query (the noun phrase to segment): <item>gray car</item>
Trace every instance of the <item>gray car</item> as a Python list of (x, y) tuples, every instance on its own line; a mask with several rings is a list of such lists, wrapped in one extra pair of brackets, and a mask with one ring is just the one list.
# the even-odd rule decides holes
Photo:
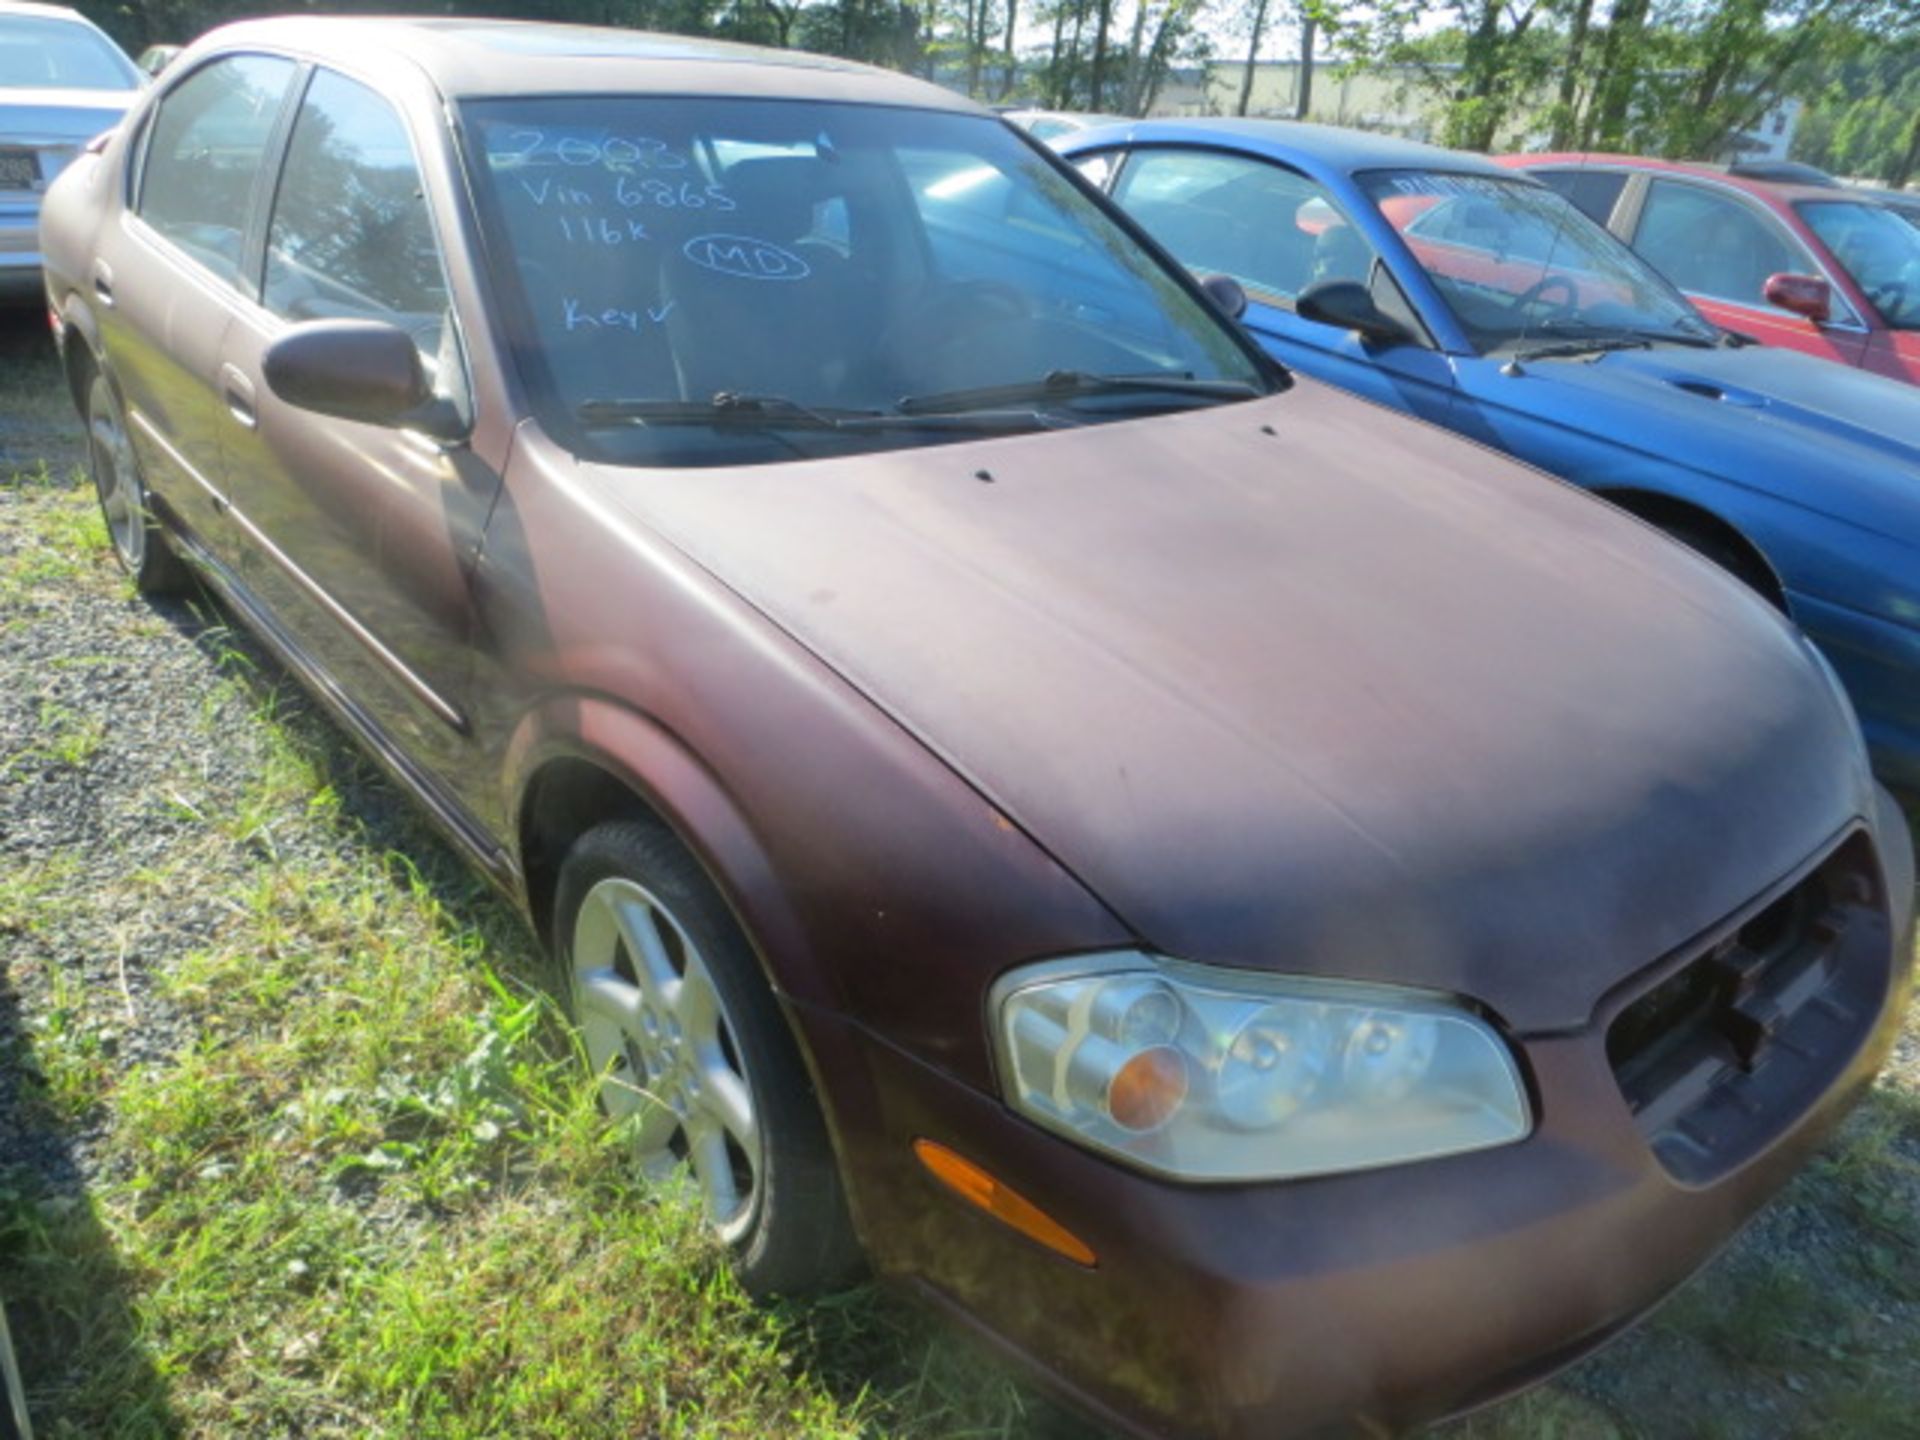
[(41, 293), (41, 261), (37, 232), (41, 198), (51, 181), (91, 139), (115, 126), (142, 86), (141, 73), (113, 40), (77, 12), (63, 7), (0, 0), (0, 304), (33, 302)]

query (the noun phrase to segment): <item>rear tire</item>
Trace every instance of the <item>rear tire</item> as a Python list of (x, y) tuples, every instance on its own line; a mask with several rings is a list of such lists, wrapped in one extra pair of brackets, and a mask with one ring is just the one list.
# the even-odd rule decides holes
[(87, 414), (90, 471), (114, 553), (140, 593), (150, 595), (178, 594), (188, 587), (191, 576), (171, 549), (153, 515), (117, 398), (103, 373), (94, 373), (88, 393)]
[(832, 1288), (853, 1279), (861, 1263), (826, 1127), (798, 1048), (747, 941), (703, 869), (666, 829), (655, 822), (622, 820), (598, 825), (575, 843), (558, 872), (553, 938), (562, 994), (601, 1081), (602, 1106), (632, 1126), (639, 1159), (647, 1173), (664, 1181), (690, 1168), (711, 1228), (729, 1248), (742, 1285), (756, 1295), (804, 1293)]

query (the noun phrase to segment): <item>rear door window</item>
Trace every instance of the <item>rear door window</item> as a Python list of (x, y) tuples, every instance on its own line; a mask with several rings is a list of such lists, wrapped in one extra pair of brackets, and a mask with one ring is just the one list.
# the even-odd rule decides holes
[(1532, 174), (1564, 197), (1587, 216), (1603, 226), (1608, 224), (1628, 178), (1625, 173), (1576, 168), (1533, 170)]
[(220, 59), (196, 71), (163, 97), (148, 133), (135, 210), (146, 223), (220, 278), (230, 281), (238, 279), (253, 190), (296, 67), (292, 61), (277, 57), (244, 55)]

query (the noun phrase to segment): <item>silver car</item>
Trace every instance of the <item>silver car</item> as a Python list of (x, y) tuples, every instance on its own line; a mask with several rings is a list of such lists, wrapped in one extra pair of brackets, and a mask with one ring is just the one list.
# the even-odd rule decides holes
[(50, 182), (94, 136), (112, 128), (141, 89), (141, 73), (113, 40), (78, 13), (64, 7), (0, 0), (0, 303), (33, 302), (41, 293), (41, 264), (37, 228), (41, 196)]

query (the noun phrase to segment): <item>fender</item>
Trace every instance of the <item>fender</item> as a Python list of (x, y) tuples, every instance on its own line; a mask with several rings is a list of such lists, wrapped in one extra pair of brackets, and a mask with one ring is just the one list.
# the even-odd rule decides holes
[(503, 793), (514, 830), (511, 845), (526, 885), (526, 856), (521, 853), (521, 827), (537, 776), (554, 761), (579, 760), (606, 772), (648, 806), (693, 852), (727, 903), (760, 958), (770, 985), (780, 997), (844, 1013), (843, 993), (832, 971), (815, 951), (751, 823), (710, 768), (673, 733), (649, 717), (602, 695), (553, 695), (521, 717), (507, 743), (502, 765)]
[[(103, 355), (103, 345), (98, 321), (90, 305), (78, 289), (69, 290), (57, 313), (60, 327), (55, 333), (70, 394), (73, 390), (73, 356), (70, 349), (72, 338), (76, 335), (84, 342), (90, 361), (105, 374), (107, 369)], [(73, 394), (76, 406), (84, 407), (85, 396)]]

